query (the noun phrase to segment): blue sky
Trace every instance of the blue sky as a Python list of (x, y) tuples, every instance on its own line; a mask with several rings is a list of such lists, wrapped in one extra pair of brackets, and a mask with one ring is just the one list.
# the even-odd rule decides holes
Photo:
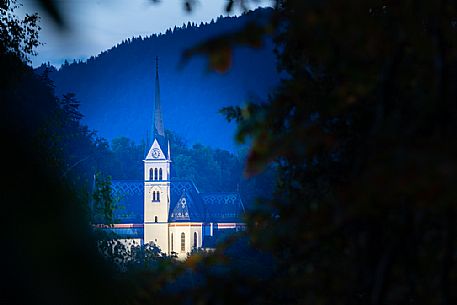
[[(24, 5), (21, 9), (21, 13), (38, 11), (42, 17), (40, 39), (45, 44), (37, 48), (38, 55), (32, 58), (32, 63), (35, 67), (44, 62), (49, 62), (59, 67), (64, 60), (83, 59), (96, 55), (130, 37), (147, 36), (156, 33), (163, 33), (166, 29), (181, 25), (188, 22), (206, 22), (221, 15), (225, 15), (224, 8), (225, 0), (199, 0), (191, 13), (187, 13), (183, 8), (183, 0), (163, 0), (155, 4), (150, 0), (57, 0), (69, 25), (69, 31), (63, 32), (56, 28), (46, 15), (38, 10), (33, 0), (22, 0)], [(268, 0), (252, 1), (250, 9), (253, 9), (258, 6), (266, 6), (272, 3)], [(241, 14), (239, 10), (233, 14)]]

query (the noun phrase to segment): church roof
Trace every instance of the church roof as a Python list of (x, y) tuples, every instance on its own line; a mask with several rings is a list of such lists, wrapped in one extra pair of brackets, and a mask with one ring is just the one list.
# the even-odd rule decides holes
[[(142, 239), (144, 235), (144, 229), (142, 228), (109, 228), (108, 230), (112, 232), (116, 236), (119, 238), (130, 239)], [(135, 245), (138, 246), (139, 244)]]
[[(179, 180), (173, 180), (170, 184), (170, 203), (169, 222), (241, 222), (240, 218), (244, 211), (244, 207), (238, 193), (200, 193), (191, 181)], [(144, 202), (144, 182), (140, 180), (112, 180), (112, 187), (113, 195), (117, 207), (114, 212), (114, 218), (117, 223), (143, 223)]]
[[(194, 184), (190, 181), (171, 181), (170, 221), (187, 221), (210, 222), (240, 222), (244, 211), (244, 207), (238, 193), (199, 193)], [(188, 209), (189, 217), (182, 216), (178, 218), (176, 212), (186, 212)], [(183, 205), (183, 198), (185, 204)]]
[(144, 194), (144, 182), (140, 180), (112, 180), (112, 193), (116, 208), (114, 211), (114, 221), (120, 223), (143, 223), (144, 205), (143, 206)]
[(202, 199), (206, 210), (206, 215), (207, 219), (211, 219), (211, 222), (241, 222), (241, 217), (244, 213), (244, 207), (240, 197), (238, 193), (231, 192), (233, 193), (203, 193), (199, 195)]
[(187, 222), (191, 221), (200, 222), (205, 222), (205, 210), (203, 206), (203, 202), (199, 194), (197, 189), (194, 184), (190, 181), (172, 181), (170, 185), (170, 205), (169, 222)]
[(142, 239), (144, 235), (144, 229), (143, 224), (131, 225), (133, 224), (114, 224), (116, 225), (108, 226), (94, 226), (98, 229), (102, 229), (104, 233), (108, 234), (105, 236), (111, 239), (113, 237), (125, 239)]

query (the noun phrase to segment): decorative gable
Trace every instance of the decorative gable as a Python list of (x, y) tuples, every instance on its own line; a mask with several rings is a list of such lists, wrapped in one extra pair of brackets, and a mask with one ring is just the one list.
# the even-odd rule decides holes
[(157, 139), (154, 139), (154, 141), (146, 157), (146, 160), (165, 160), (166, 158), (164, 152), (158, 142)]
[(181, 196), (172, 212), (171, 216), (174, 220), (181, 221), (189, 221), (190, 219), (188, 204), (188, 198), (187, 198), (185, 190), (184, 190), (182, 195)]

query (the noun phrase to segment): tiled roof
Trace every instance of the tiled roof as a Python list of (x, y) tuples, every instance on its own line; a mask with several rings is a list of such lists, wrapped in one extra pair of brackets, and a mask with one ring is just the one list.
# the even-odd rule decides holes
[(244, 207), (240, 197), (238, 193), (203, 193), (199, 195), (203, 200), (206, 211), (206, 217), (208, 222), (241, 222), (241, 217), (244, 213)]
[(116, 208), (114, 212), (114, 218), (115, 222), (120, 223), (143, 223), (144, 205), (143, 206), (144, 194), (144, 182), (140, 180), (113, 180), (112, 185), (113, 197), (116, 203)]
[[(241, 222), (240, 218), (244, 211), (244, 207), (238, 193), (199, 193), (195, 185), (190, 181), (174, 180), (170, 182), (170, 205), (169, 222), (186, 222), (190, 221), (205, 222)], [(112, 180), (113, 195), (117, 203), (118, 208), (115, 210), (114, 217), (117, 223), (143, 223), (143, 218), (144, 182), (140, 180)]]
[(99, 225), (94, 225), (94, 229), (98, 230), (105, 233), (103, 238), (107, 238), (112, 239), (113, 237), (120, 238), (131, 239), (133, 238), (142, 239), (144, 234), (144, 224), (115, 224), (109, 225), (97, 224)]
[(175, 222), (192, 221), (203, 222), (205, 219), (205, 213), (202, 200), (201, 199), (197, 189), (194, 184), (190, 181), (172, 181), (170, 184), (170, 207), (169, 222)]
[(142, 228), (103, 228), (104, 231), (109, 234), (109, 233), (113, 234), (116, 238), (131, 239), (142, 239), (144, 235), (144, 229)]

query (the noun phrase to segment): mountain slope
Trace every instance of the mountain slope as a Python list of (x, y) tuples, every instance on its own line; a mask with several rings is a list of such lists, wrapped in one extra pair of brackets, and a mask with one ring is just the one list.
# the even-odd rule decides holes
[(250, 97), (255, 96), (264, 98), (277, 82), (276, 64), (271, 41), (266, 41), (261, 49), (238, 48), (234, 51), (232, 68), (226, 73), (222, 74), (207, 71), (205, 58), (195, 57), (180, 70), (178, 66), (183, 50), (220, 33), (234, 31), (249, 20), (263, 18), (269, 13), (269, 9), (260, 9), (240, 17), (221, 17), (215, 22), (198, 26), (189, 24), (182, 27), (169, 30), (164, 34), (129, 39), (85, 62), (76, 62), (65, 64), (57, 71), (50, 73), (50, 77), (55, 83), (57, 95), (74, 91), (81, 103), (81, 110), (85, 117), (83, 122), (93, 129), (97, 130), (99, 135), (110, 140), (115, 137), (126, 136), (137, 142), (144, 140), (151, 129), (153, 109), (155, 65), (155, 57), (159, 55), (159, 63), (162, 109), (165, 127), (184, 137), (190, 144), (197, 143), (230, 150), (236, 149), (233, 138), (235, 130), (234, 124), (228, 124), (218, 110), (224, 106), (242, 104)]

